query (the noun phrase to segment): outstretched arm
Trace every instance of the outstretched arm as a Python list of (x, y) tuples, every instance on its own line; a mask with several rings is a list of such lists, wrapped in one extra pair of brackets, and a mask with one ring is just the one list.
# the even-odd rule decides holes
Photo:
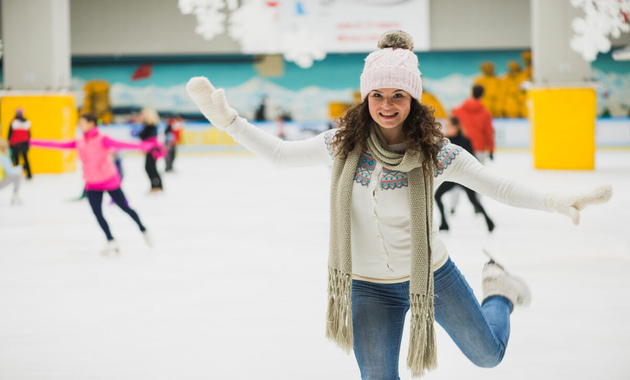
[(107, 148), (112, 148), (118, 150), (127, 149), (140, 150), (144, 152), (151, 152), (154, 158), (157, 159), (166, 155), (165, 148), (156, 141), (145, 141), (137, 143), (124, 142), (122, 141), (112, 139), (109, 137), (105, 136), (102, 141), (104, 146)]
[[(580, 216), (579, 211), (591, 204), (598, 204), (607, 202), (612, 197), (612, 186), (608, 185), (598, 187), (592, 190), (567, 194), (546, 192), (505, 177), (498, 175), (479, 163), (472, 155), (460, 148), (458, 153), (452, 156), (440, 179), (459, 183), (473, 190), (503, 203), (518, 207), (543, 210), (561, 213), (570, 217), (575, 225), (579, 224)], [(443, 150), (449, 150), (456, 146), (449, 144)]]
[(113, 139), (109, 137), (105, 136), (102, 141), (104, 147), (118, 149), (123, 149), (144, 150), (148, 150), (156, 144), (149, 144), (142, 142), (137, 143), (129, 142), (125, 142)]
[(234, 140), (258, 156), (274, 164), (285, 166), (311, 166), (323, 164), (332, 164), (331, 158), (326, 147), (326, 134), (333, 133), (328, 131), (306, 140), (286, 142), (248, 123), (246, 119), (238, 117), (225, 131), (232, 136)]
[(225, 98), (223, 89), (215, 89), (206, 77), (194, 77), (187, 83), (187, 90), (190, 96), (213, 126), (228, 133), (236, 141), (255, 154), (275, 164), (287, 166), (306, 166), (324, 164), (328, 164), (332, 162), (326, 143), (326, 132), (312, 138), (301, 141), (287, 142), (265, 132), (248, 123), (246, 119), (239, 117), (237, 112), (229, 106)]
[(30, 145), (36, 147), (47, 149), (76, 149), (76, 140), (66, 141), (61, 141), (41, 139), (30, 139)]

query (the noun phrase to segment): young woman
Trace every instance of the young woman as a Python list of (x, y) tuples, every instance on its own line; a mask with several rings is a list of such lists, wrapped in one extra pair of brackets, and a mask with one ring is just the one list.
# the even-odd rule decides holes
[[(445, 123), (445, 136), (449, 139), (451, 143), (457, 145), (465, 150), (469, 153), (473, 154), (473, 148), (470, 140), (463, 135), (462, 128), (459, 121), (456, 117), (449, 117)], [(441, 223), (438, 230), (449, 230), (449, 226), (447, 222), (444, 206), (442, 202), (442, 196), (446, 193), (460, 185), (452, 182), (443, 182), (437, 189), (435, 195), (436, 202), (441, 215)], [(484, 216), (489, 233), (493, 231), (495, 226), (478, 199), (475, 192), (465, 187), (461, 187), (466, 193), (468, 198), (473, 205), (476, 213), (480, 213)]]
[(205, 77), (192, 78), (187, 85), (188, 94), (214, 126), (229, 133), (237, 141), (256, 154), (278, 164), (295, 165), (332, 164), (327, 336), (346, 350), (353, 348), (363, 379), (398, 379), (398, 359), (405, 314), (411, 309), (410, 343), (407, 363), (415, 377), (437, 366), (433, 323), (434, 319), (445, 329), (464, 354), (477, 366), (494, 367), (503, 359), (510, 331), (510, 315), (514, 307), (529, 302), (529, 293), (525, 283), (509, 274), (499, 265), (491, 261), (483, 269), (483, 298), (480, 306), (467, 282), (448, 255), (445, 246), (432, 226), (433, 188), (446, 181), (456, 182), (495, 199), (515, 206), (565, 213), (578, 223), (580, 209), (589, 204), (607, 202), (613, 190), (608, 186), (577, 196), (549, 194), (492, 173), (467, 152), (445, 140), (431, 110), (420, 102), (422, 89), (418, 62), (408, 35), (400, 31), (387, 33), (378, 44), (380, 49), (367, 57), (360, 82), (363, 102), (351, 108), (339, 123), (339, 128), (304, 141), (284, 142), (252, 126), (227, 104), (223, 89), (216, 90)]
[[(158, 113), (155, 110), (147, 108), (142, 111), (141, 118), (144, 126), (138, 135), (142, 141), (150, 143), (157, 144), (157, 136), (158, 134), (157, 127), (160, 121)], [(163, 191), (162, 181), (157, 169), (157, 159), (162, 156), (164, 156), (164, 152), (157, 153), (152, 151), (153, 152), (147, 152), (145, 158), (145, 170), (151, 182), (151, 192), (159, 192)]]
[(31, 139), (31, 146), (35, 147), (53, 149), (77, 149), (79, 158), (82, 163), (86, 194), (93, 212), (107, 239), (107, 243), (102, 254), (119, 253), (119, 247), (112, 234), (108, 224), (103, 215), (102, 208), (103, 193), (108, 192), (114, 202), (136, 222), (148, 245), (152, 246), (152, 240), (147, 230), (134, 210), (130, 208), (121, 187), (121, 178), (111, 157), (115, 149), (135, 149), (147, 152), (160, 148), (155, 142), (129, 143), (114, 140), (105, 135), (100, 134), (96, 122), (96, 118), (91, 114), (81, 114), (78, 124), (83, 133), (82, 137), (74, 141), (62, 142), (39, 139)]

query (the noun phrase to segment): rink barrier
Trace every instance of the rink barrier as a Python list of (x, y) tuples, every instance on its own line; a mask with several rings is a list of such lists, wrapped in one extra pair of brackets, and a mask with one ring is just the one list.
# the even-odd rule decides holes
[[(186, 122), (183, 138), (183, 144), (178, 147), (178, 152), (207, 152), (219, 154), (242, 154), (248, 152), (224, 132), (212, 127), (206, 122)], [(496, 118), (493, 122), (495, 132), (496, 146), (498, 150), (530, 150), (532, 143), (532, 134), (529, 120), (514, 118)], [(630, 149), (630, 118), (602, 118), (596, 120), (596, 144), (598, 148)], [(314, 136), (328, 129), (327, 121), (315, 122), (286, 122), (283, 127), (283, 132), (287, 140), (298, 140)], [(107, 134), (114, 138), (125, 141), (138, 141), (136, 137), (132, 136), (132, 132), (137, 131), (141, 128), (138, 124), (122, 123), (117, 123), (101, 128), (102, 133)], [(260, 128), (278, 137), (279, 131), (278, 125), (274, 122), (253, 122)], [(163, 140), (165, 125), (161, 124), (158, 132)]]
[(597, 95), (594, 88), (532, 88), (527, 91), (527, 95), (532, 135), (532, 150), (535, 168), (540, 169), (575, 170), (593, 170), (595, 166), (595, 149), (596, 101)]
[(200, 130), (194, 130), (186, 129), (183, 133), (181, 144), (187, 146), (204, 146), (208, 145), (215, 146), (220, 146), (233, 147), (239, 145), (226, 132), (213, 128), (204, 128)]
[[(3, 94), (0, 98), (0, 135), (3, 139), (7, 138), (10, 124), (14, 117), (16, 108), (20, 107), (24, 108), (24, 117), (31, 122), (31, 138), (66, 140), (74, 140), (78, 115), (73, 96), (57, 94)], [(31, 148), (28, 153), (29, 162), (32, 174), (43, 173), (56, 173), (71, 172), (76, 169), (76, 152), (72, 150), (59, 150), (37, 149)]]

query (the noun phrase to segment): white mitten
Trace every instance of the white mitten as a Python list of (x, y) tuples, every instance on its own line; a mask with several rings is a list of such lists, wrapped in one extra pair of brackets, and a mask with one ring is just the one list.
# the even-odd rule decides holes
[(547, 200), (547, 205), (550, 210), (569, 216), (575, 225), (578, 225), (580, 220), (580, 211), (590, 204), (599, 204), (604, 203), (611, 199), (612, 195), (612, 185), (604, 185), (589, 191), (571, 194), (556, 193), (549, 196)]
[(230, 107), (226, 101), (223, 89), (215, 89), (208, 79), (204, 77), (193, 77), (188, 82), (186, 88), (189, 95), (198, 107), (202, 113), (210, 122), (214, 126), (221, 130), (225, 130), (228, 126), (232, 124), (238, 116), (237, 111)]

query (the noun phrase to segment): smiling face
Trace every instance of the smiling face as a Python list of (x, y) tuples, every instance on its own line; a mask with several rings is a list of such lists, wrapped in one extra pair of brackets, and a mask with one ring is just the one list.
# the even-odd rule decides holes
[(382, 89), (372, 90), (368, 95), (368, 99), (369, 111), (372, 118), (380, 127), (383, 134), (390, 144), (400, 142), (390, 140), (399, 140), (398, 137), (402, 138), (402, 125), (410, 113), (412, 96), (403, 90), (386, 88)]

